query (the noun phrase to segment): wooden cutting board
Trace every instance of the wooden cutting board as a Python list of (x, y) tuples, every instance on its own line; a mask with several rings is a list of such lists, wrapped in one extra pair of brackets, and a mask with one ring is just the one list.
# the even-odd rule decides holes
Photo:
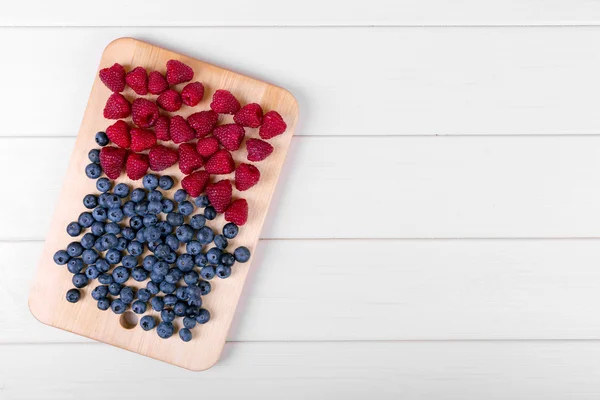
[[(94, 140), (95, 132), (101, 131), (114, 122), (104, 119), (102, 110), (111, 92), (102, 84), (97, 74), (50, 227), (29, 298), (29, 306), (33, 315), (43, 323), (191, 370), (204, 370), (215, 364), (220, 357), (253, 257), (245, 264), (235, 263), (229, 279), (212, 278), (212, 292), (203, 298), (203, 307), (210, 311), (211, 319), (206, 325), (197, 325), (192, 331), (194, 338), (188, 343), (181, 341), (177, 334), (166, 340), (158, 337), (156, 329), (147, 332), (130, 322), (136, 322), (137, 316), (130, 312), (119, 316), (110, 311), (99, 311), (90, 291), (98, 284), (97, 279), (82, 290), (82, 299), (73, 305), (65, 300), (65, 292), (72, 287), (71, 276), (65, 266), (57, 266), (53, 261), (53, 254), (75, 239), (65, 233), (68, 222), (76, 221), (80, 213), (86, 210), (81, 201), (87, 193), (97, 193), (95, 181), (86, 177), (84, 169), (89, 162), (87, 155), (90, 149), (97, 147)], [(242, 105), (253, 102), (259, 103), (265, 111), (276, 110), (282, 115), (288, 127), (285, 133), (270, 140), (275, 150), (267, 159), (255, 164), (261, 172), (261, 179), (256, 186), (242, 193), (234, 192), (233, 197), (245, 197), (249, 205), (249, 217), (236, 238), (230, 241), (229, 251), (241, 245), (248, 247), (254, 255), (260, 234), (272, 197), (297, 122), (298, 106), (293, 96), (286, 90), (131, 38), (120, 38), (109, 44), (103, 54), (99, 69), (119, 63), (129, 70), (136, 66), (143, 66), (149, 71), (156, 70), (165, 73), (167, 59), (177, 59), (191, 66), (195, 72), (194, 80), (202, 81), (206, 89), (202, 102), (196, 107), (182, 107), (179, 114), (186, 116), (194, 112), (208, 109), (214, 90), (227, 89), (235, 95)], [(177, 179), (176, 185), (170, 192), (171, 199), (183, 176), (176, 165), (158, 174), (168, 174)], [(233, 154), (236, 164), (246, 161), (245, 144)], [(225, 222), (220, 214), (215, 220), (209, 222), (214, 231), (220, 231)], [(141, 181), (132, 182), (123, 174), (116, 182), (125, 182), (134, 187), (141, 187)], [(258, 129), (246, 129), (246, 138), (258, 137)], [(128, 87), (123, 93), (130, 101), (136, 94)], [(220, 115), (219, 123), (232, 123), (232, 117)], [(141, 287), (145, 282), (139, 284), (132, 279), (126, 284)], [(175, 321), (176, 329), (181, 328), (181, 317)], [(156, 95), (143, 96), (155, 100)], [(182, 85), (175, 86), (180, 91)]]

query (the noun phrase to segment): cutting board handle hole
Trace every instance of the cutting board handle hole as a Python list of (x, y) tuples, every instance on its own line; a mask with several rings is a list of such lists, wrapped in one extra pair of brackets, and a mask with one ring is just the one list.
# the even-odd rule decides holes
[(130, 311), (125, 311), (121, 316), (119, 321), (122, 327), (126, 329), (131, 329), (135, 327), (137, 325), (138, 321), (138, 317), (134, 313)]

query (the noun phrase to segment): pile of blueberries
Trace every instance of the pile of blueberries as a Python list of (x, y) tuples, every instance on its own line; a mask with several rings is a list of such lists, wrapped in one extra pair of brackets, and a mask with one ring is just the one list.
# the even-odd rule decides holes
[[(149, 174), (143, 178), (143, 188), (131, 189), (126, 183), (120, 183), (112, 187), (112, 181), (104, 177), (97, 179), (96, 186), (100, 194), (87, 194), (82, 201), (88, 210), (80, 214), (78, 220), (67, 225), (67, 233), (74, 238), (83, 234), (79, 241), (71, 242), (66, 249), (57, 251), (54, 256), (55, 264), (66, 265), (75, 287), (67, 292), (66, 300), (73, 303), (79, 301), (81, 294), (80, 290), (96, 278), (101, 283), (92, 290), (91, 295), (100, 310), (110, 309), (116, 314), (122, 314), (130, 307), (135, 314), (145, 314), (149, 302), (152, 309), (160, 314), (161, 322), (157, 325), (154, 316), (144, 315), (138, 324), (146, 331), (156, 328), (160, 338), (170, 338), (175, 330), (173, 323), (176, 317), (183, 317), (183, 328), (178, 331), (182, 341), (190, 341), (192, 337), (191, 329), (210, 320), (210, 312), (202, 307), (202, 297), (211, 292), (210, 280), (215, 276), (224, 279), (230, 276), (232, 267), (236, 261), (242, 263), (249, 261), (250, 251), (242, 245), (232, 253), (227, 252), (228, 240), (235, 238), (238, 233), (238, 226), (228, 222), (218, 235), (205, 223), (218, 215), (204, 195), (189, 202), (186, 190), (180, 189), (174, 193), (174, 201), (165, 197), (159, 188), (167, 192), (174, 184), (172, 177)], [(86, 168), (86, 172), (99, 166), (98, 149), (89, 151), (90, 164)], [(148, 281), (145, 288), (137, 289), (126, 285), (130, 278), (138, 282)], [(203, 208), (203, 212), (194, 214), (196, 208)], [(151, 253), (140, 259), (147, 249)], [(94, 173), (94, 179), (101, 175)]]

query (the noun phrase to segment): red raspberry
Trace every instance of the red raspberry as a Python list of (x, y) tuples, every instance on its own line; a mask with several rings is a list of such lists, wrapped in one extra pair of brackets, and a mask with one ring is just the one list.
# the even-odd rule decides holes
[(225, 212), (225, 220), (233, 223), (239, 226), (243, 225), (247, 222), (248, 214), (248, 204), (246, 199), (237, 199), (231, 203)]
[(247, 164), (240, 164), (235, 171), (235, 183), (237, 190), (242, 191), (247, 190), (255, 185), (259, 181), (260, 177), (260, 173), (258, 169), (253, 165)]
[(114, 124), (110, 126), (106, 129), (106, 133), (111, 142), (122, 148), (129, 148), (131, 144), (131, 139), (129, 127), (127, 123), (122, 120), (117, 120)]
[(190, 107), (194, 107), (202, 100), (204, 93), (204, 87), (202, 83), (198, 82), (194, 82), (186, 85), (183, 89), (181, 93), (182, 100), (184, 104)]
[(100, 152), (100, 163), (104, 172), (108, 178), (113, 179), (117, 179), (120, 175), (123, 167), (125, 163), (125, 159), (128, 152), (125, 149), (109, 146), (102, 148)]
[(224, 179), (213, 184), (207, 186), (206, 190), (207, 196), (211, 204), (215, 209), (219, 213), (223, 213), (231, 201), (232, 193), (232, 187), (231, 183), (228, 179)]
[(148, 92), (148, 78), (147, 71), (142, 67), (140, 66), (127, 73), (126, 78), (126, 82), (128, 86), (132, 88), (135, 93), (139, 95), (146, 95)]
[(182, 104), (182, 100), (179, 93), (175, 90), (169, 89), (158, 96), (157, 101), (158, 105), (162, 108), (167, 111), (173, 112), (177, 111), (181, 108)]
[(101, 69), (99, 73), (100, 80), (113, 92), (122, 92), (125, 87), (126, 74), (125, 70), (123, 66), (117, 63), (114, 64), (114, 65), (108, 68)]
[(263, 140), (251, 138), (246, 141), (247, 154), (247, 158), (249, 161), (256, 162), (261, 161), (267, 158), (273, 151), (273, 146)]
[(176, 163), (178, 159), (178, 154), (176, 151), (161, 145), (155, 145), (150, 151), (148, 155), (149, 157), (150, 168), (154, 171), (159, 172), (164, 170), (168, 168)]
[(156, 138), (153, 132), (149, 130), (142, 129), (136, 128), (131, 129), (131, 150), (135, 152), (140, 152), (152, 148), (156, 143)]
[(205, 168), (206, 171), (212, 174), (228, 174), (234, 171), (235, 167), (234, 161), (230, 153), (226, 149), (221, 149), (211, 156), (206, 163)]
[(142, 178), (146, 173), (149, 167), (149, 163), (148, 156), (144, 154), (131, 153), (127, 158), (126, 165), (126, 173), (129, 178), (133, 180), (138, 180)]
[(154, 71), (149, 74), (148, 83), (148, 89), (151, 94), (158, 95), (167, 90), (169, 87), (168, 83), (164, 76), (158, 71)]
[(133, 101), (132, 106), (132, 120), (138, 127), (143, 128), (148, 128), (154, 126), (159, 116), (159, 110), (156, 104), (149, 100), (142, 98), (138, 98)]
[(203, 165), (203, 158), (196, 152), (195, 145), (188, 143), (184, 143), (179, 146), (179, 167), (182, 173), (189, 174)]
[(213, 133), (213, 136), (218, 139), (223, 147), (230, 151), (238, 150), (245, 135), (245, 131), (243, 127), (239, 125), (235, 124), (226, 124), (216, 127)]
[(194, 113), (190, 115), (187, 120), (188, 124), (196, 131), (196, 137), (201, 138), (211, 133), (215, 127), (218, 120), (218, 114), (211, 110)]
[(270, 111), (265, 114), (263, 119), (263, 123), (260, 128), (259, 133), (260, 137), (264, 139), (268, 139), (272, 138), (281, 134), (286, 130), (287, 126), (280, 114), (275, 111)]
[(169, 126), (170, 128), (170, 120), (168, 116), (159, 116), (156, 122), (155, 127), (155, 133), (157, 140), (168, 141), (170, 140)]
[(187, 142), (195, 138), (195, 131), (191, 128), (183, 117), (179, 115), (176, 115), (171, 118), (169, 131), (170, 135), (172, 141), (177, 144)]
[(166, 65), (167, 67), (166, 77), (169, 84), (174, 85), (185, 82), (189, 81), (193, 78), (194, 74), (193, 69), (189, 66), (180, 61), (176, 60), (169, 60)]
[(212, 110), (218, 113), (225, 114), (233, 114), (240, 110), (240, 103), (229, 91), (225, 90), (217, 90), (214, 94), (210, 106)]
[(210, 175), (205, 171), (198, 171), (190, 174), (182, 179), (181, 184), (183, 189), (187, 191), (189, 195), (193, 197), (197, 197), (203, 192), (205, 187), (208, 182)]
[(259, 127), (262, 123), (263, 117), (263, 113), (262, 109), (259, 104), (255, 103), (251, 103), (246, 105), (236, 112), (233, 119), (238, 124), (245, 127), (255, 128)]
[(104, 108), (103, 113), (104, 117), (108, 119), (118, 119), (125, 118), (129, 116), (131, 112), (131, 108), (130, 104), (124, 96), (119, 93), (113, 93), (108, 99)]
[(219, 148), (219, 144), (216, 138), (212, 137), (203, 138), (198, 140), (196, 149), (199, 154), (204, 157), (209, 157), (215, 153)]

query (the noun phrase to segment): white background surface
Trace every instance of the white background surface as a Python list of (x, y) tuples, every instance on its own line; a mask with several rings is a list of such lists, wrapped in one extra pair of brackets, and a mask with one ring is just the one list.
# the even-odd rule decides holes
[[(183, 398), (328, 399), (342, 397), (352, 399), (596, 399), (600, 397), (600, 117), (600, 3), (592, 1), (391, 1), (307, 1), (291, 3), (272, 0), (214, 2), (106, 1), (101, 4), (63, 0), (10, 2), (0, 12), (0, 107), (3, 111), (0, 131), (0, 399)], [(41, 325), (30, 316), (26, 302), (29, 287), (102, 50), (114, 38), (130, 35), (286, 87), (300, 100), (300, 122), (222, 361), (206, 373), (193, 373)]]

